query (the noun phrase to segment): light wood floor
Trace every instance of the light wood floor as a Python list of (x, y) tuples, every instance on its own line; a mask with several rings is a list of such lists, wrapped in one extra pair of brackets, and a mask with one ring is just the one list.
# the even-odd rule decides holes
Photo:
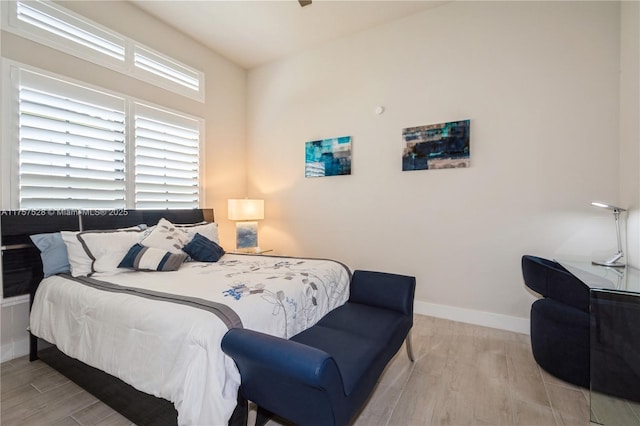
[[(589, 425), (589, 391), (561, 381), (540, 370), (533, 358), (528, 336), (510, 332), (417, 315), (412, 333), (415, 363), (409, 362), (404, 347), (387, 367), (373, 395), (356, 421), (354, 426), (483, 425), (519, 425), (532, 426)], [(29, 363), (26, 356), (1, 364), (1, 396), (0, 425), (131, 425), (129, 421), (40, 361)]]

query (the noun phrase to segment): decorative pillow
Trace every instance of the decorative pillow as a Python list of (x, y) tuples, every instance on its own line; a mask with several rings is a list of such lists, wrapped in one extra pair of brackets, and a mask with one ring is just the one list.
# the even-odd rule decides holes
[(188, 236), (189, 241), (192, 240), (196, 233), (200, 233), (203, 236), (219, 245), (220, 244), (219, 240), (218, 227), (217, 223), (203, 223), (188, 225), (174, 225), (178, 228), (186, 232)]
[(213, 223), (206, 223), (191, 225), (176, 225), (167, 220), (162, 218), (149, 234), (142, 240), (142, 245), (160, 249), (174, 253), (181, 253), (184, 246), (192, 240), (196, 233), (198, 233), (212, 241), (218, 243), (218, 233), (217, 224)]
[(155, 271), (173, 271), (178, 270), (187, 257), (185, 253), (173, 253), (159, 249), (150, 247), (146, 247), (138, 243), (130, 249), (119, 264), (117, 268), (126, 268), (138, 270)]
[(42, 259), (44, 278), (60, 273), (70, 273), (70, 266), (68, 258), (67, 249), (59, 231), (54, 233), (50, 233), (31, 235), (30, 237), (33, 242), (40, 251)]
[(72, 277), (86, 276), (91, 274), (93, 261), (87, 254), (81, 242), (76, 236), (80, 233), (77, 231), (61, 231), (60, 233), (65, 245), (67, 252)]
[(217, 262), (225, 253), (224, 249), (215, 242), (203, 236), (199, 233), (196, 233), (192, 240), (182, 248), (193, 260), (204, 262)]
[(141, 241), (142, 245), (167, 251), (174, 253), (182, 253), (182, 247), (189, 242), (189, 236), (181, 228), (177, 227), (169, 221), (163, 218), (162, 218), (155, 227), (152, 232)]
[(119, 272), (118, 265), (131, 246), (139, 242), (142, 238), (143, 232), (139, 230), (119, 230), (117, 231), (90, 231), (80, 232), (77, 237), (81, 241), (82, 245), (86, 252), (87, 256), (93, 259), (91, 273), (110, 273)]

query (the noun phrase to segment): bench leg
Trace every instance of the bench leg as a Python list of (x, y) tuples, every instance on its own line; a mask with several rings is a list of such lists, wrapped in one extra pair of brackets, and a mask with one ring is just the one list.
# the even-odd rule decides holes
[(257, 411), (255, 426), (265, 426), (267, 422), (273, 418), (274, 414), (269, 411), (258, 406)]
[(412, 363), (413, 362), (416, 361), (415, 360), (412, 347), (411, 338), (411, 331), (409, 331), (405, 340), (406, 348), (408, 357)]
[(247, 426), (248, 422), (248, 402), (241, 394), (239, 390), (237, 400), (237, 405), (233, 412), (231, 417), (228, 422), (228, 426)]

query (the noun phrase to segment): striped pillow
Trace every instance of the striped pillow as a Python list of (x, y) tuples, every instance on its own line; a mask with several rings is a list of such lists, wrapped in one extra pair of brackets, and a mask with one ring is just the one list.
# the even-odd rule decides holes
[(127, 268), (136, 270), (157, 271), (173, 271), (178, 270), (187, 257), (185, 253), (173, 253), (163, 250), (155, 248), (147, 247), (137, 243), (127, 253), (118, 266), (118, 268)]

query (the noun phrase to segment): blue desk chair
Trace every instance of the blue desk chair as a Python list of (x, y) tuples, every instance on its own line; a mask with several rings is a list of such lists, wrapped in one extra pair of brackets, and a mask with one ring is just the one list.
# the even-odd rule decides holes
[(522, 271), (525, 284), (531, 289), (544, 297), (532, 303), (530, 316), (531, 324), (531, 344), (534, 357), (537, 363), (550, 374), (570, 383), (587, 388), (590, 384), (590, 327), (589, 304), (589, 288), (581, 281), (556, 262), (535, 256), (525, 255), (522, 259)]

